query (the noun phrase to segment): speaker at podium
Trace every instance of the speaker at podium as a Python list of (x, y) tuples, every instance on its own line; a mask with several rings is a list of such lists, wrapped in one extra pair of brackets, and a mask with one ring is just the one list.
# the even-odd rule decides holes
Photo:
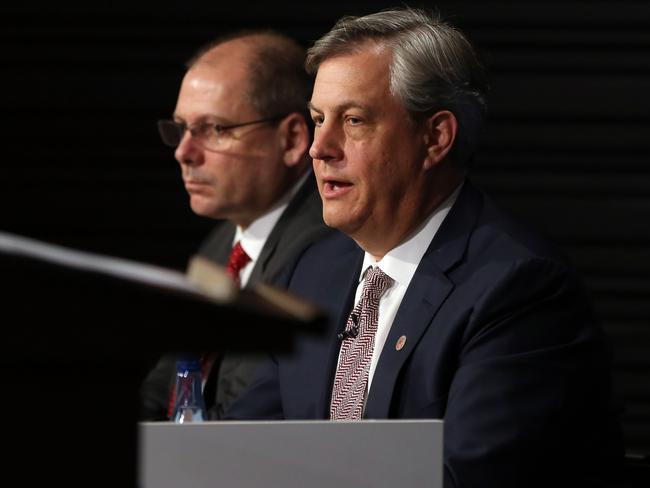
[(254, 350), (291, 350), (296, 331), (318, 334), (324, 330), (325, 317), (317, 308), (282, 291), (266, 286), (238, 291), (221, 268), (197, 258), (191, 263), (189, 276), (176, 271), (112, 257), (82, 252), (7, 233), (0, 232), (0, 275), (2, 280), (3, 336), (0, 346), (0, 369), (3, 378), (0, 397), (5, 448), (2, 465), (5, 478), (19, 481), (24, 487), (60, 483), (68, 487), (120, 487), (137, 486), (137, 424), (139, 404), (138, 392), (142, 379), (162, 353), (175, 350), (198, 351), (220, 344), (228, 344), (229, 349)]

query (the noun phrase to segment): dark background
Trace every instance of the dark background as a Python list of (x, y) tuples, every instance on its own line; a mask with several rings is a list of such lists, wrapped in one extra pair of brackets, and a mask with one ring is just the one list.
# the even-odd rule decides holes
[[(181, 269), (212, 223), (191, 214), (172, 151), (159, 143), (155, 120), (172, 114), (185, 61), (197, 47), (229, 29), (268, 27), (283, 31), (308, 46), (344, 14), (365, 14), (393, 4), (388, 2), (316, 2), (296, 4), (289, 2), (130, 2), (124, 1), (74, 5), (61, 2), (38, 6), (28, 1), (0, 6), (2, 86), (0, 105), (3, 120), (0, 183), (0, 229), (83, 249), (135, 259)], [(436, 6), (474, 41), (491, 74), (490, 117), (473, 178), (504, 206), (561, 245), (578, 265), (593, 296), (598, 317), (613, 339), (616, 386), (626, 401), (624, 423), (629, 449), (650, 452), (650, 158), (650, 1), (547, 1), (543, 2), (443, 1)], [(413, 6), (434, 7), (435, 3), (411, 2)]]

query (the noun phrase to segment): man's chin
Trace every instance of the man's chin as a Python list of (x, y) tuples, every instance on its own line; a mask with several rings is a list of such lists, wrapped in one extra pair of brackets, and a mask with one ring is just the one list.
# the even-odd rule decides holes
[(190, 196), (190, 206), (193, 213), (199, 216), (214, 219), (223, 219), (222, 213), (218, 207), (212, 202), (208, 202), (203, 198), (198, 198), (195, 196)]
[(354, 231), (354, 224), (349, 215), (342, 212), (323, 212), (323, 219), (325, 224), (330, 227), (340, 231), (349, 235)]

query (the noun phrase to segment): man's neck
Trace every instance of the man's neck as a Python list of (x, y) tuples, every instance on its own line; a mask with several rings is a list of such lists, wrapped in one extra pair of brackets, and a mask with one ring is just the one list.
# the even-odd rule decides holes
[(450, 184), (444, 192), (434, 192), (438, 197), (429, 200), (426, 204), (421, 206), (420, 209), (407, 224), (400, 227), (395, 227), (395, 231), (392, 235), (380, 234), (375, 234), (366, 239), (351, 236), (364, 251), (371, 255), (378, 262), (390, 251), (403, 243), (418, 232), (434, 213), (446, 206), (449, 201), (455, 199), (464, 181), (464, 175), (454, 182), (453, 186)]
[(244, 232), (248, 229), (280, 207), (285, 207), (297, 193), (307, 179), (310, 174), (310, 171), (306, 171), (293, 180), (286, 191), (271, 205), (264, 211), (251, 218), (245, 219), (234, 219), (230, 221), (237, 227), (238, 232)]

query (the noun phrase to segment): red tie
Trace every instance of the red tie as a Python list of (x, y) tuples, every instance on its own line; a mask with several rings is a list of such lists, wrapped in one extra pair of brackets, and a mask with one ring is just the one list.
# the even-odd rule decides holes
[(239, 240), (232, 248), (228, 263), (226, 269), (227, 274), (234, 280), (238, 287), (240, 286), (240, 270), (252, 259), (246, 254)]
[[(239, 288), (240, 286), (240, 270), (252, 259), (246, 253), (241, 245), (239, 241), (233, 246), (226, 268), (226, 272), (234, 281)], [(211, 368), (216, 356), (214, 353), (204, 353), (201, 357), (201, 361), (202, 377), (205, 379), (210, 372)], [(168, 419), (172, 416), (175, 403), (175, 388), (172, 386), (168, 407)]]

